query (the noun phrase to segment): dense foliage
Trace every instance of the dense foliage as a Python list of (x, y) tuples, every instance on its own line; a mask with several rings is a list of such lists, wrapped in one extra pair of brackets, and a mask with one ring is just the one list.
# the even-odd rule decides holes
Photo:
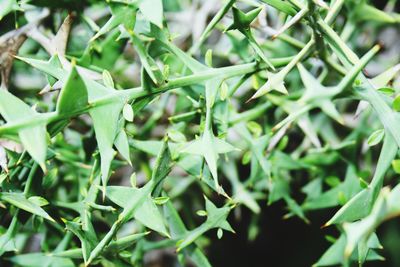
[(315, 210), (335, 208), (336, 212), (324, 226), (335, 229), (326, 239), (332, 244), (323, 255), (315, 255), (315, 266), (349, 265), (382, 259), (379, 251), (382, 247), (376, 229), (385, 221), (400, 215), (400, 197), (398, 149), (400, 145), (399, 27), (400, 17), (396, 10), (396, 0), (385, 1), (383, 8), (368, 0), (232, 0), (218, 1), (161, 0), (57, 1), (35, 0), (0, 0), (0, 64), (1, 78), (0, 101), (0, 224), (0, 264), (23, 266), (140, 266), (149, 263), (151, 252), (172, 251), (177, 265), (211, 266), (207, 250), (210, 231), (223, 240), (224, 231), (235, 232), (228, 221), (241, 220), (241, 210), (250, 209), (252, 216), (247, 239), (254, 240), (259, 234), (261, 207), (280, 201), (287, 204), (287, 218), (311, 223), (308, 218)]

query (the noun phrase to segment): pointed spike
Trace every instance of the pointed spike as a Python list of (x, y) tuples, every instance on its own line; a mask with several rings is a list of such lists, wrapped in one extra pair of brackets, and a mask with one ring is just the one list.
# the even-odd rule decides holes
[(246, 22), (248, 22), (249, 25), (254, 19), (256, 19), (259, 14), (262, 10), (262, 7), (261, 6), (257, 8), (252, 10), (245, 14)]
[(45, 162), (40, 162), (39, 165), (42, 170), (44, 174), (47, 174), (47, 168)]
[(278, 37), (281, 34), (293, 26), (303, 18), (308, 12), (309, 11), (307, 7), (305, 7), (302, 9), (293, 17), (280, 28), (272, 37), (272, 39), (274, 39)]

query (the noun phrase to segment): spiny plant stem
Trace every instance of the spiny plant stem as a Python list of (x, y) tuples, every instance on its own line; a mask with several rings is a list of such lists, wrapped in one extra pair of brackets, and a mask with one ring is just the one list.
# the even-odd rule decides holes
[(26, 196), (28, 195), (31, 188), (33, 179), (39, 165), (35, 162), (33, 162), (28, 176), (26, 182), (23, 194)]

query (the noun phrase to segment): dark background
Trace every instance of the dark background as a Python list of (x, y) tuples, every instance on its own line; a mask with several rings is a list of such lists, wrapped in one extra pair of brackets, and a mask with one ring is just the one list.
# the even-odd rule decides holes
[[(311, 222), (309, 225), (297, 218), (282, 219), (285, 214), (285, 202), (279, 202), (270, 206), (263, 205), (261, 213), (262, 215), (258, 224), (260, 231), (256, 240), (252, 241), (248, 241), (247, 235), (250, 218), (250, 212), (243, 210), (242, 219), (239, 223), (234, 217), (229, 220), (237, 234), (231, 234), (225, 231), (222, 240), (218, 240), (216, 236), (216, 231), (212, 231), (207, 235), (212, 239), (211, 245), (207, 250), (210, 261), (214, 266), (219, 267), (225, 266), (240, 267), (244, 266), (249, 267), (271, 266), (276, 267), (308, 267), (317, 262), (319, 258), (331, 244), (325, 239), (325, 235), (332, 235), (337, 237), (339, 234), (335, 227), (322, 228), (320, 227), (334, 215), (335, 209), (330, 209), (314, 212), (307, 214)], [(396, 219), (383, 224), (378, 230), (378, 235), (385, 250), (379, 252), (387, 259), (383, 262), (376, 261), (368, 263), (363, 266), (368, 267), (395, 267), (400, 266), (400, 220)]]

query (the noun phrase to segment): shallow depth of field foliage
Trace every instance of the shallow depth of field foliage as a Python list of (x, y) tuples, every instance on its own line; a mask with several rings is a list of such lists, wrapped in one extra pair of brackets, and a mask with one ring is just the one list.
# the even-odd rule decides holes
[[(400, 145), (400, 15), (397, 1), (339, 0), (192, 0), (116, 0), (100, 1), (0, 0), (0, 167), (0, 265), (51, 267), (68, 266), (147, 266), (163, 253), (173, 258), (172, 266), (213, 266), (210, 247), (217, 241), (223, 243), (228, 231), (235, 233), (231, 222), (241, 222), (244, 213), (251, 223), (243, 226), (248, 232), (248, 242), (257, 239), (263, 226), (259, 220), (265, 207), (276, 202), (285, 203), (287, 215), (281, 220), (300, 220), (313, 225), (310, 215), (323, 209), (331, 209), (330, 217), (319, 231), (322, 236), (326, 234), (326, 253), (314, 255), (314, 266), (350, 266), (383, 260), (381, 236), (375, 232), (383, 223), (400, 215), (400, 158), (398, 152)], [(268, 266), (267, 257), (259, 266)], [(221, 257), (230, 258), (228, 249)]]

